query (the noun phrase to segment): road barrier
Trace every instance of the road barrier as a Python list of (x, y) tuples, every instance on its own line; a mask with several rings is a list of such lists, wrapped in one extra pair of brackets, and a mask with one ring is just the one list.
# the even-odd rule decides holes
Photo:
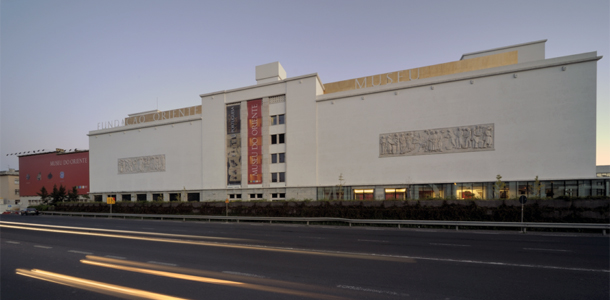
[(310, 224), (311, 223), (322, 223), (326, 222), (345, 223), (351, 227), (354, 224), (367, 225), (374, 224), (397, 225), (398, 229), (402, 226), (434, 226), (453, 227), (458, 231), (460, 227), (464, 228), (473, 227), (491, 227), (520, 228), (524, 233), (529, 228), (564, 229), (577, 229), (600, 230), (605, 235), (610, 228), (610, 224), (604, 223), (569, 223), (505, 222), (467, 221), (442, 221), (420, 220), (395, 220), (373, 219), (353, 219), (337, 218), (315, 217), (255, 217), (245, 216), (219, 216), (197, 215), (172, 215), (150, 214), (121, 214), (97, 213), (75, 212), (64, 212), (42, 211), (41, 213), (47, 215), (71, 216), (113, 218), (151, 219), (170, 220), (205, 220), (209, 222), (213, 220), (219, 221), (250, 222), (293, 222)]

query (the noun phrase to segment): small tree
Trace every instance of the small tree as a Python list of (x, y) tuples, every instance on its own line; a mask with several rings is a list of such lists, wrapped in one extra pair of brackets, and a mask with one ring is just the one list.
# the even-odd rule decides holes
[(505, 183), (502, 182), (501, 179), (503, 177), (498, 174), (496, 177), (497, 181), (495, 182), (493, 187), (494, 191), (498, 196), (498, 198), (501, 198), (501, 194), (503, 190), (504, 192), (505, 187)]
[(44, 186), (43, 186), (37, 194), (37, 195), (41, 197), (41, 200), (44, 205), (48, 204), (48, 199), (49, 201), (50, 196), (48, 192)]
[(77, 202), (79, 197), (77, 189), (76, 185), (75, 187), (74, 185), (72, 189), (67, 195), (68, 201), (73, 202)]
[(538, 176), (535, 177), (534, 188), (534, 192), (536, 193), (537, 197), (541, 197), (541, 189), (543, 188), (544, 184), (541, 184), (538, 178)]
[(66, 198), (66, 190), (64, 186), (62, 184), (58, 189), (56, 185), (54, 185), (52, 193), (50, 195), (52, 199), (52, 204), (55, 204), (59, 202), (64, 202), (65, 198)]
[(344, 180), (341, 172), (339, 178), (339, 183), (337, 186), (338, 189), (337, 194), (337, 200), (344, 200)]

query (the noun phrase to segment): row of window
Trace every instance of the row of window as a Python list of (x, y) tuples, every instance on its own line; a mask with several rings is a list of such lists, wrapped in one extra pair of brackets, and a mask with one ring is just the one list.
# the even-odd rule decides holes
[(285, 172), (274, 172), (276, 173), (271, 173), (271, 182), (278, 183), (286, 182), (285, 181)]
[(285, 153), (277, 153), (275, 154), (271, 154), (271, 162), (272, 164), (279, 163), (285, 163)]
[(436, 198), (451, 199), (501, 199), (516, 198), (522, 195), (529, 197), (550, 198), (556, 198), (564, 196), (573, 197), (606, 196), (610, 196), (610, 180), (566, 180), (564, 181), (541, 181), (537, 183), (532, 181), (524, 182), (504, 182), (504, 188), (497, 187), (494, 182), (433, 184), (418, 184), (400, 187), (378, 189), (379, 196), (375, 198), (375, 188), (355, 188), (342, 186), (328, 187), (319, 187), (317, 193), (318, 200), (328, 199), (333, 200), (383, 200), (428, 199)]
[[(272, 193), (271, 195), (271, 199), (274, 200), (285, 199), (285, 193)], [(261, 193), (251, 193), (253, 194), (249, 194), (249, 199), (254, 200), (258, 200), (263, 199), (263, 194)], [(242, 199), (242, 194), (229, 194), (228, 197), (229, 199), (240, 200)]]
[(271, 143), (272, 145), (277, 144), (284, 144), (285, 142), (285, 134), (283, 133), (279, 134), (275, 134), (271, 135)]

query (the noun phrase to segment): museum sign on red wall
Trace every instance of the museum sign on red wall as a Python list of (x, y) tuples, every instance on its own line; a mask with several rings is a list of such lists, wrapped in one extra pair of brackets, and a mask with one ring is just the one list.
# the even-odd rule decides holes
[(71, 191), (73, 186), (77, 187), (78, 194), (83, 195), (89, 193), (89, 151), (66, 153), (52, 153), (24, 156), (19, 157), (19, 183), (21, 196), (37, 196), (37, 194), (43, 186), (51, 193), (54, 185), (66, 187), (66, 192)]

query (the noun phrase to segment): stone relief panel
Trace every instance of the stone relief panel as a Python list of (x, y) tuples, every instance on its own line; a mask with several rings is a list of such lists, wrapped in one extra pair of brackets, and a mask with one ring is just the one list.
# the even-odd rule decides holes
[(462, 126), (454, 127), (392, 133), (380, 134), (379, 143), (380, 157), (406, 156), (463, 152), (484, 151), (490, 151), (494, 150), (494, 124), (482, 124), (480, 125)]
[(118, 159), (118, 174), (132, 174), (136, 173), (157, 172), (164, 172), (166, 164), (165, 159), (165, 155), (153, 155), (149, 156), (135, 157), (128, 158), (124, 158)]

